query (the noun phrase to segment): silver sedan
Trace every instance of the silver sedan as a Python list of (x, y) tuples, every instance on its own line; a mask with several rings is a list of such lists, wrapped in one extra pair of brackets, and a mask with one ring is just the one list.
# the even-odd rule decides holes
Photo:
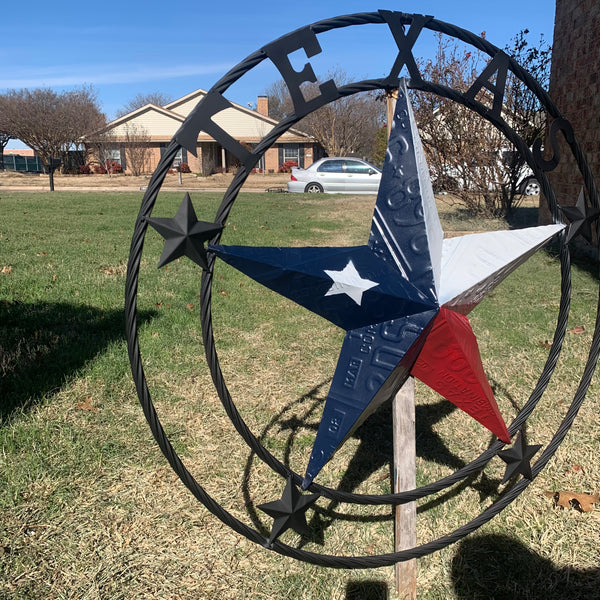
[(381, 171), (374, 166), (360, 159), (341, 157), (330, 157), (318, 160), (306, 169), (292, 167), (291, 179), (287, 184), (287, 192), (322, 193), (341, 193), (370, 194), (377, 193), (381, 178)]

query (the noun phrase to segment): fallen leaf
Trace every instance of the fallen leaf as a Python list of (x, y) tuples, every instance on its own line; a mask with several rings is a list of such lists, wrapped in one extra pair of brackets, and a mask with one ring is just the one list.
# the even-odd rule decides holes
[(570, 469), (565, 473), (568, 474), (572, 473), (581, 474), (585, 474), (585, 471), (581, 465), (575, 464), (570, 467)]
[(78, 402), (77, 407), (78, 409), (83, 411), (96, 413), (99, 412), (99, 409), (93, 406), (92, 407), (91, 401), (92, 403), (92, 399), (91, 397), (87, 397), (83, 400)]
[(546, 340), (544, 341), (538, 341), (538, 344), (542, 347), (549, 349), (552, 347), (552, 342)]
[(585, 327), (583, 326), (576, 326), (569, 330), (570, 335), (571, 334), (580, 334), (584, 332), (585, 331)]
[(4, 266), (0, 271), (1, 274), (10, 274), (12, 271), (12, 267), (8, 266)]
[(188, 310), (192, 310), (194, 308), (194, 304), (192, 303), (188, 303), (186, 306), (186, 307)]
[(600, 503), (600, 494), (595, 494), (579, 493), (567, 491), (558, 491), (556, 492), (546, 491), (545, 495), (550, 498), (554, 498), (555, 504), (564, 508), (573, 508), (581, 512), (591, 512), (594, 508), (591, 504)]
[(38, 257), (45, 256), (47, 255), (47, 251), (42, 251), (44, 252), (40, 252), (36, 254)]
[(108, 275), (125, 275), (126, 273), (126, 266), (124, 265), (118, 265), (120, 266), (112, 267), (103, 267), (99, 268), (99, 272), (101, 272)]
[(56, 282), (57, 278), (57, 276), (55, 273), (52, 278), (52, 282)]
[(223, 290), (221, 290), (220, 293), (223, 296), (228, 296), (228, 293)]
[(155, 302), (155, 307), (158, 308), (160, 308), (163, 304), (163, 302), (161, 301), (156, 303)]

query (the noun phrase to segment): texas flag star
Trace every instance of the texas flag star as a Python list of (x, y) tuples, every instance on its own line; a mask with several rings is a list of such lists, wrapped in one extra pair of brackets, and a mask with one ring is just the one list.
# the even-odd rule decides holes
[(501, 440), (509, 444), (511, 438), (486, 377), (475, 336), (466, 315), (511, 272), (566, 226), (559, 224), (516, 230), (491, 232), (444, 239), (425, 157), (404, 82), (400, 89), (367, 245), (344, 248), (319, 247), (289, 248), (209, 246), (220, 258), (259, 282), (343, 328), (346, 332), (302, 486), (305, 490), (334, 453), (374, 410), (394, 395), (412, 374), (482, 424)]
[(330, 289), (324, 294), (327, 296), (338, 294), (345, 294), (351, 298), (357, 305), (361, 306), (363, 293), (373, 287), (379, 285), (376, 282), (361, 278), (352, 261), (353, 260), (349, 260), (347, 266), (341, 271), (323, 270), (334, 282)]

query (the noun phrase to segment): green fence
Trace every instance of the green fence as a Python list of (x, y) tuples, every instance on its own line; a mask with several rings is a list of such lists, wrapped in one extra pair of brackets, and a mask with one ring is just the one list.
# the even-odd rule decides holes
[(4, 169), (22, 172), (34, 172), (39, 173), (43, 171), (42, 164), (40, 158), (36, 156), (32, 157), (27, 157), (19, 155), (9, 154), (4, 154)]

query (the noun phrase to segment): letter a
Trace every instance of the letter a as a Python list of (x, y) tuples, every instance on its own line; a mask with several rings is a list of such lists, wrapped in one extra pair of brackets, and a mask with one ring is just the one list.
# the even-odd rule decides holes
[[(501, 117), (502, 108), (509, 62), (509, 57), (504, 52), (499, 51), (490, 62), (464, 96), (468, 99), (474, 101), (481, 88), (485, 88), (493, 94), (493, 102), (490, 114), (496, 117)], [(496, 73), (496, 84), (492, 83), (492, 78)]]

